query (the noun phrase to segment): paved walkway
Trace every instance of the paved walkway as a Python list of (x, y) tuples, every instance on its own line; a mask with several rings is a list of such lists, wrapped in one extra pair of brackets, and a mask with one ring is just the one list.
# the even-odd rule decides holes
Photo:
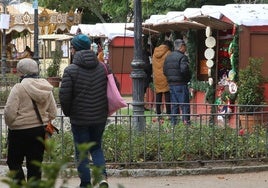
[[(263, 172), (252, 173), (232, 174), (205, 175), (178, 176), (173, 176), (151, 177), (129, 177), (125, 178), (119, 177), (110, 177), (109, 180), (110, 188), (119, 188), (119, 184), (126, 188), (268, 188), (268, 171)], [(79, 183), (79, 178), (71, 178), (68, 182), (68, 188), (76, 188)], [(8, 188), (8, 186), (0, 182), (0, 188)], [(60, 178), (56, 187), (56, 188), (60, 188)]]
[[(118, 184), (124, 185), (124, 188), (268, 188), (268, 171), (265, 172), (253, 173), (236, 174), (214, 175), (203, 175), (181, 176), (172, 176), (164, 177), (166, 176), (158, 177), (142, 177), (134, 178), (136, 177), (120, 178), (113, 177), (109, 179), (110, 188), (119, 188)], [(70, 182), (69, 186), (74, 188), (77, 184), (71, 184), (71, 183), (75, 183), (73, 178)]]
[[(216, 167), (189, 169), (124, 169), (120, 170), (108, 169), (109, 179), (110, 188), (119, 188), (119, 185), (121, 185), (125, 188), (257, 188), (268, 188), (268, 165), (261, 165), (259, 166), (242, 166)], [(0, 188), (8, 188), (8, 186), (1, 181), (5, 178), (6, 173), (8, 172), (7, 166), (0, 165)], [(65, 188), (76, 188), (79, 184), (79, 178), (73, 177), (68, 180), (68, 184)], [(60, 188), (61, 183), (62, 179), (58, 179), (57, 184), (55, 188)], [(130, 177), (123, 177), (127, 175)]]

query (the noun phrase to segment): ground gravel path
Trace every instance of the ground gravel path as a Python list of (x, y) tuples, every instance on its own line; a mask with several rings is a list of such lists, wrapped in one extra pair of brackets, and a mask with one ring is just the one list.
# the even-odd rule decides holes
[[(261, 171), (259, 172), (242, 173), (226, 174), (219, 174), (197, 175), (190, 175), (168, 176), (146, 177), (119, 177), (115, 175), (109, 177), (110, 188), (119, 188), (119, 185), (121, 185), (125, 188), (268, 188), (268, 171)], [(67, 188), (76, 188), (79, 184), (79, 179), (76, 177), (74, 177), (69, 179)], [(0, 175), (0, 188), (8, 188), (8, 186), (1, 182), (5, 175), (6, 168), (1, 165), (0, 170), (3, 173)], [(59, 188), (62, 180), (58, 179), (56, 188)]]

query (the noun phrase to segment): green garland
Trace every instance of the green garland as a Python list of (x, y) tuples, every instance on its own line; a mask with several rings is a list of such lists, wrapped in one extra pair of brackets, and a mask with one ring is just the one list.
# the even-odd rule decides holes
[(206, 96), (206, 100), (209, 104), (213, 104), (215, 101), (215, 87), (213, 85), (209, 85), (207, 88), (205, 96)]
[(237, 24), (235, 27), (235, 30), (234, 37), (231, 43), (232, 50), (232, 54), (231, 61), (232, 70), (236, 73), (233, 81), (238, 81), (238, 69), (239, 53), (239, 43), (238, 45), (239, 39), (239, 29)]
[(192, 75), (190, 87), (196, 91), (201, 91), (206, 92), (206, 100), (207, 100), (211, 101), (213, 96), (214, 91), (209, 91), (213, 88), (209, 87), (209, 86), (208, 82), (204, 81), (199, 81), (197, 78), (197, 74), (196, 74), (198, 70), (197, 69), (197, 58), (196, 60), (197, 48), (198, 44), (197, 43), (197, 31), (193, 30), (189, 30), (187, 33), (187, 40), (188, 38), (187, 45), (187, 50), (189, 55), (190, 69), (192, 73)]
[[(238, 25), (235, 25), (235, 28), (234, 37), (232, 41), (229, 46), (228, 51), (229, 54), (232, 54), (230, 58), (231, 62), (232, 71), (235, 73), (232, 81), (237, 82), (238, 80), (238, 73), (239, 55), (239, 43), (238, 45), (239, 39), (239, 29)], [(237, 93), (232, 94), (228, 91), (224, 91), (221, 96), (221, 100), (225, 102), (229, 99), (232, 102), (230, 103), (234, 103), (237, 97)]]
[[(190, 28), (187, 33), (187, 49), (189, 56), (190, 69), (192, 73), (191, 84), (192, 82), (196, 83), (197, 81), (197, 74), (196, 76), (197, 68), (196, 62), (197, 46), (197, 31), (191, 30)], [(196, 90), (197, 89), (192, 86), (194, 85), (191, 85), (193, 89), (194, 89)]]

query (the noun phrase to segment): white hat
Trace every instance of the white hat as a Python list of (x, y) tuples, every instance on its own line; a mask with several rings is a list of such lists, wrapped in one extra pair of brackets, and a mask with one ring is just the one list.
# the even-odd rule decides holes
[(17, 67), (17, 71), (25, 75), (28, 74), (28, 75), (37, 74), (38, 72), (38, 64), (33, 59), (27, 58), (23, 58), (25, 59), (22, 59), (18, 62)]

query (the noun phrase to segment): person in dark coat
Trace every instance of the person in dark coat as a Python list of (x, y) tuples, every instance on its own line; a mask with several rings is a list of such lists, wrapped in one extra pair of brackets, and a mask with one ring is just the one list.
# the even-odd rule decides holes
[(142, 57), (144, 62), (144, 66), (143, 69), (145, 73), (146, 77), (144, 79), (144, 100), (145, 104), (144, 106), (144, 110), (149, 110), (151, 109), (150, 105), (151, 106), (149, 98), (149, 91), (146, 89), (150, 89), (150, 84), (151, 84), (153, 80), (152, 79), (152, 65), (150, 60), (151, 56), (151, 47), (148, 43), (144, 48), (143, 51), (143, 55)]
[[(190, 123), (190, 108), (189, 101), (190, 103), (188, 84), (191, 78), (191, 72), (189, 66), (189, 62), (187, 57), (184, 53), (186, 52), (186, 45), (184, 41), (180, 39), (178, 39), (174, 41), (174, 51), (167, 56), (165, 60), (163, 70), (168, 82), (170, 90), (171, 98), (171, 104), (172, 102), (171, 110), (172, 114), (178, 114), (179, 112), (179, 108), (181, 107), (182, 117), (183, 123), (189, 125)], [(171, 121), (172, 125), (176, 125), (178, 123), (177, 118), (177, 116), (173, 115), (171, 117)], [(180, 106), (179, 103), (184, 103)]]
[(88, 152), (90, 153), (93, 161), (93, 165), (103, 169), (103, 179), (100, 183), (100, 186), (108, 187), (107, 179), (107, 175), (105, 167), (105, 159), (102, 147), (102, 138), (108, 115), (107, 86), (107, 79), (104, 64), (99, 63), (95, 53), (91, 50), (91, 41), (86, 35), (78, 34), (71, 41), (71, 52), (73, 55), (73, 62), (69, 66), (65, 68), (59, 93), (60, 104), (64, 114), (70, 118), (72, 132), (75, 146), (76, 156), (78, 166), (77, 167), (80, 179), (81, 180), (80, 187), (86, 187), (91, 185), (91, 179), (89, 164), (89, 159), (86, 157), (80, 161), (81, 153), (78, 149), (78, 145), (85, 143), (90, 143), (95, 142), (94, 146), (90, 148)]

